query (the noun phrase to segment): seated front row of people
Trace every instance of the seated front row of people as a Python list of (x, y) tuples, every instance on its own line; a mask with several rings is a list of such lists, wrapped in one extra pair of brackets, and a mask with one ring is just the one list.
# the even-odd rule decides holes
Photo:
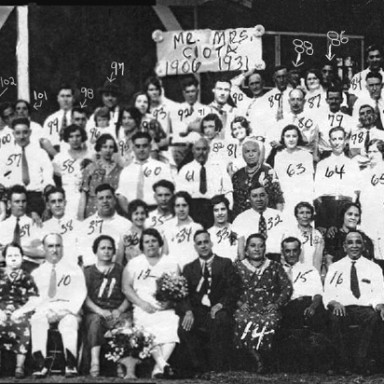
[[(182, 273), (188, 282), (189, 295), (173, 308), (154, 299), (157, 279), (165, 272), (181, 274), (174, 255), (162, 254), (163, 239), (155, 228), (143, 230), (140, 240), (140, 249), (142, 254), (129, 261), (125, 269), (112, 261), (116, 252), (115, 240), (110, 236), (102, 235), (95, 239), (92, 249), (96, 257), (94, 264), (82, 269), (70, 261), (64, 249), (61, 234), (47, 234), (43, 240), (45, 262), (30, 274), (21, 268), (23, 249), (13, 242), (2, 250), (7, 264), (1, 275), (0, 286), (1, 309), (0, 314), (1, 348), (11, 350), (17, 354), (16, 376), (24, 376), (24, 361), (31, 341), (35, 376), (46, 376), (51, 362), (46, 350), (50, 324), (57, 324), (63, 340), (67, 376), (77, 375), (78, 334), (84, 343), (83, 361), (87, 358), (91, 376), (97, 377), (100, 373), (100, 349), (105, 342), (104, 333), (123, 324), (127, 329), (134, 324), (153, 334), (155, 339), (151, 354), (155, 362), (152, 378), (174, 378), (176, 373), (169, 360), (177, 344), (188, 357), (189, 367), (195, 375), (205, 371), (223, 371), (231, 368), (231, 352), (234, 347), (251, 353), (260, 372), (268, 364), (275, 334), (280, 327), (299, 327), (305, 324), (319, 331), (326, 329), (326, 312), (322, 304), (328, 309), (331, 323), (330, 336), (339, 353), (338, 363), (345, 369), (346, 363), (345, 340), (345, 326), (352, 323), (360, 325), (362, 331), (359, 337), (355, 366), (360, 373), (366, 369), (368, 348), (372, 337), (372, 333), (380, 318), (384, 319), (384, 281), (380, 266), (362, 256), (365, 242), (360, 231), (351, 230), (345, 235), (344, 248), (347, 255), (330, 266), (323, 289), (318, 270), (310, 265), (300, 263), (301, 241), (293, 237), (285, 238), (281, 245), (282, 260), (273, 261), (266, 257), (266, 241), (262, 234), (252, 234), (247, 237), (244, 247), (244, 259), (233, 262), (213, 253), (211, 237), (208, 231), (201, 229), (194, 232), (193, 241), (198, 258), (186, 264)], [(126, 378), (134, 378), (134, 364), (127, 366)], [(133, 319), (130, 310), (130, 303), (133, 303)], [(29, 335), (29, 321), (31, 328), (31, 339)], [(84, 326), (79, 328), (81, 318)], [(121, 365), (119, 372), (124, 375)]]

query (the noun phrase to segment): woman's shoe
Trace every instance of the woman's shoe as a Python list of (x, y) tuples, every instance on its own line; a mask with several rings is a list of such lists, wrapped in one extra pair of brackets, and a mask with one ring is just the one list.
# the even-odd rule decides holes
[(95, 363), (91, 365), (90, 370), (89, 372), (91, 377), (99, 377), (100, 375), (100, 365), (97, 363)]
[(164, 367), (164, 378), (169, 379), (175, 379), (177, 375), (174, 369), (173, 369), (169, 364)]

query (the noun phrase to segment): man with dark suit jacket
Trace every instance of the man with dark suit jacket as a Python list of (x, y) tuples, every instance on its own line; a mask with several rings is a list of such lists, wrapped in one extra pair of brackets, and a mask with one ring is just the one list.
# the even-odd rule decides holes
[[(220, 257), (212, 253), (212, 244), (209, 233), (205, 230), (197, 230), (194, 236), (195, 249), (200, 257), (184, 267), (183, 274), (188, 281), (189, 297), (183, 304), (179, 334), (181, 341), (188, 355), (192, 370), (199, 373), (206, 371), (224, 371), (230, 369), (231, 342), (233, 337), (232, 326), (232, 316), (237, 297), (239, 286), (239, 282), (230, 259)], [(207, 360), (202, 352), (206, 348), (208, 353)]]

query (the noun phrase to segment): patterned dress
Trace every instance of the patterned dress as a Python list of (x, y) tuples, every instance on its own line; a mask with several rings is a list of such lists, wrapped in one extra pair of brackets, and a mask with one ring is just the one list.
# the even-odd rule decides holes
[(19, 318), (18, 322), (13, 322), (10, 318), (11, 314), (26, 303), (31, 296), (38, 296), (38, 290), (32, 277), (25, 271), (20, 269), (12, 272), (8, 275), (5, 270), (0, 270), (0, 309), (7, 313), (7, 319), (5, 323), (0, 323), (0, 348), (19, 354), (26, 354), (30, 343), (30, 328), (29, 319), (26, 317)]
[(242, 168), (235, 173), (232, 178), (232, 182), (234, 190), (233, 195), (234, 204), (233, 209), (233, 219), (235, 219), (238, 215), (251, 207), (248, 194), (248, 190), (252, 183), (257, 181), (264, 186), (269, 197), (269, 202), (268, 207), (275, 209), (278, 203), (284, 203), (284, 198), (276, 172), (267, 164), (262, 164), (258, 171), (251, 177), (248, 176), (246, 168)]
[(105, 169), (102, 166), (100, 161), (96, 161), (95, 163), (90, 164), (85, 168), (82, 181), (80, 190), (87, 193), (87, 202), (86, 204), (84, 218), (86, 218), (92, 215), (97, 212), (95, 188), (99, 185), (105, 183), (109, 184), (116, 190), (119, 183), (119, 179), (122, 168), (120, 165), (116, 164), (111, 171), (107, 174)]
[[(252, 266), (249, 261), (245, 259), (234, 264), (236, 270), (240, 277), (242, 286), (242, 295), (240, 301), (248, 304), (249, 310), (238, 308), (234, 314), (235, 324), (235, 344), (236, 348), (240, 348), (262, 350), (268, 350), (272, 347), (273, 336), (282, 318), (281, 309), (289, 300), (292, 293), (292, 285), (286, 273), (281, 265), (273, 261), (266, 259), (263, 265), (259, 269)], [(277, 309), (267, 312), (266, 307), (271, 304), (277, 305)]]

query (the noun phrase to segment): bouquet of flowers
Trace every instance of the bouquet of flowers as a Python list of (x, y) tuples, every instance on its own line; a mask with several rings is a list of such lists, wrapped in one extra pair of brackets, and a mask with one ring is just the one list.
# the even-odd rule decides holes
[(188, 294), (188, 284), (186, 278), (182, 276), (174, 274), (167, 273), (163, 273), (161, 277), (156, 280), (157, 289), (154, 295), (155, 299), (160, 302), (170, 302), (175, 303), (180, 301), (185, 298)]
[(105, 355), (106, 359), (116, 362), (125, 357), (130, 356), (143, 360), (144, 359), (150, 357), (154, 342), (154, 335), (147, 332), (142, 328), (140, 328), (133, 326), (135, 327), (119, 327), (106, 332), (105, 337), (108, 341), (108, 350)]

